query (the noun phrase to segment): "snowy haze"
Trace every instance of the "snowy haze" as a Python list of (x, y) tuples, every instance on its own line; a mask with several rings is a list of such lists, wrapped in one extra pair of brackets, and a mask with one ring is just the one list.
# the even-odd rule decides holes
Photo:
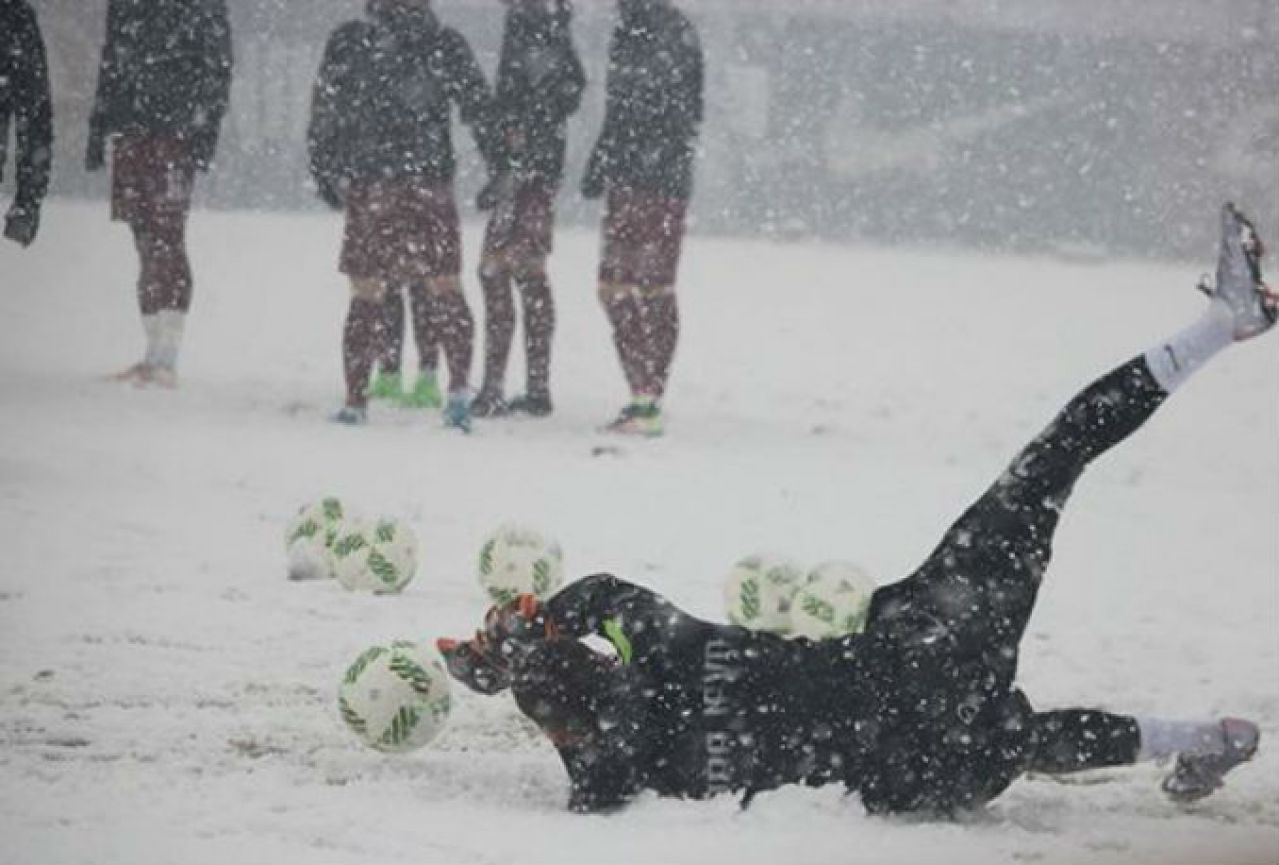
[[(1083, 477), (1061, 525), (1056, 555), (1023, 647), (1022, 685), (1040, 708), (1077, 704), (1190, 718), (1240, 714), (1261, 723), (1263, 748), (1218, 794), (1191, 808), (1174, 807), (1157, 789), (1165, 767), (1144, 766), (1067, 782), (1020, 780), (981, 816), (954, 825), (868, 818), (835, 788), (763, 793), (745, 813), (730, 799), (688, 804), (643, 797), (622, 815), (600, 818), (565, 814), (566, 782), (552, 750), (519, 717), (509, 696), (481, 698), (459, 689), (449, 730), (430, 748), (395, 758), (366, 749), (341, 726), (334, 696), (341, 671), (369, 643), (470, 633), (485, 607), (475, 576), (480, 540), (502, 521), (530, 521), (561, 541), (572, 576), (604, 569), (650, 584), (699, 615), (720, 620), (719, 581), (736, 558), (764, 548), (804, 560), (851, 557), (886, 581), (910, 572), (957, 514), (1078, 388), (1199, 315), (1198, 266), (980, 256), (955, 252), (693, 238), (680, 288), (686, 327), (669, 400), (669, 436), (601, 454), (593, 428), (618, 408), (624, 391), (592, 283), (597, 241), (591, 232), (562, 232), (551, 264), (561, 315), (554, 368), (557, 414), (543, 422), (483, 422), (469, 438), (442, 429), (437, 415), (375, 408), (367, 429), (338, 428), (324, 420), (341, 399), (338, 341), (347, 291), (335, 269), (338, 217), (195, 212), (190, 226), (197, 291), (179, 392), (138, 390), (99, 380), (137, 358), (142, 340), (133, 301), (134, 255), (126, 228), (108, 225), (105, 204), (52, 203), (33, 249), (0, 246), (0, 863), (398, 862), (441, 863), (557, 862), (1272, 863), (1279, 853), (1279, 662), (1274, 623), (1279, 603), (1279, 337), (1231, 348), (1180, 391), (1140, 433)], [(333, 583), (287, 583), (281, 533), (294, 508), (323, 493), (407, 520), (421, 540), (421, 572), (399, 597), (352, 595)], [(468, 226), (466, 269), (473, 273), (478, 226)]]
[[(695, 233), (902, 243), (955, 243), (983, 249), (1193, 259), (1215, 239), (1213, 223), (1200, 217), (1227, 195), (1267, 224), (1279, 224), (1279, 9), (1274, 0), (857, 0), (690, 0), (681, 4), (698, 26), (706, 57), (706, 112), (692, 213)], [(200, 185), (201, 198), (217, 208), (319, 209), (307, 182), (303, 141), (311, 90), (325, 39), (335, 26), (360, 12), (364, 0), (228, 0), (235, 41), (235, 79), (217, 167)], [(36, 0), (49, 47), (57, 132), (54, 187), (60, 194), (99, 197), (105, 192), (105, 178), (80, 170), (107, 0)], [(610, 0), (578, 0), (573, 33), (590, 81), (581, 111), (569, 124), (568, 189), (573, 192), (602, 118), (606, 49), (617, 5)], [(466, 37), (489, 76), (496, 70), (503, 7), (499, 0), (437, 0), (439, 15)], [(461, 198), (469, 203), (481, 180), (469, 135), (461, 134)], [(590, 226), (595, 210), (568, 194), (559, 205), (567, 224)]]

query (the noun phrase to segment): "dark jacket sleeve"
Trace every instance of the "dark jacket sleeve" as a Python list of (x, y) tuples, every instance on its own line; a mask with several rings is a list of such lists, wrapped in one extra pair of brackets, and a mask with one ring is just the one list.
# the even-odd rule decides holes
[(471, 128), (477, 147), (490, 171), (496, 171), (501, 162), (501, 151), (493, 116), (493, 97), (482, 71), (469, 46), (461, 35), (451, 29), (445, 29), (442, 34), (441, 47), (445, 57), (444, 68), (448, 70), (445, 85), (447, 96), (458, 106), (462, 122)]
[(48, 189), (53, 138), (51, 105), (45, 48), (35, 13), (23, 5), (16, 35), (20, 58), (15, 70), (15, 80), (12, 87), (16, 146), (16, 204), (25, 208), (37, 208)]
[(119, 42), (119, 25), (122, 15), (119, 0), (108, 0), (106, 31), (98, 69), (98, 79), (93, 106), (90, 117), (88, 143), (86, 157), (86, 167), (90, 170), (100, 169), (104, 165), (106, 139), (113, 130), (113, 119), (110, 115), (110, 107), (115, 104), (119, 85), (120, 60), (117, 54)]
[(341, 187), (350, 170), (348, 162), (348, 149), (354, 124), (359, 122), (358, 116), (350, 109), (358, 100), (359, 79), (355, 73), (366, 34), (366, 26), (360, 22), (348, 22), (334, 31), (327, 44), (313, 89), (307, 135), (309, 170), (320, 194), (331, 205), (338, 205)]
[(560, 55), (560, 62), (555, 65), (556, 72), (545, 84), (547, 95), (547, 103), (553, 110), (557, 120), (566, 119), (579, 109), (586, 84), (585, 73), (578, 54), (572, 40), (571, 32), (567, 24), (561, 25), (557, 24), (554, 31), (554, 44)]
[(233, 64), (232, 38), (225, 0), (208, 0), (206, 24), (203, 30), (201, 113), (193, 133), (194, 153), (198, 167), (207, 169), (216, 151), (221, 125), (229, 104)]
[(601, 131), (589, 155), (582, 183), (582, 193), (588, 197), (596, 197), (602, 193), (607, 180), (609, 164), (615, 159), (619, 135), (625, 121), (622, 115), (625, 98), (617, 72), (618, 58), (621, 49), (619, 32), (615, 30), (610, 40), (609, 57), (605, 85), (605, 115)]

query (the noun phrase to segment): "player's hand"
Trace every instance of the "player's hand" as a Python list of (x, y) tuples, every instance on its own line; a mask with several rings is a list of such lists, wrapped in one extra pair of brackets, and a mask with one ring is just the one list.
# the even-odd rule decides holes
[(217, 145), (217, 137), (216, 133), (211, 134), (205, 130), (194, 135), (191, 140), (191, 152), (195, 167), (199, 172), (208, 172), (213, 163)]
[(28, 204), (16, 201), (11, 206), (5, 218), (4, 236), (25, 248), (31, 245), (38, 233), (40, 218), (40, 207), (36, 204)]
[(87, 147), (85, 159), (85, 168), (87, 172), (92, 172), (102, 169), (105, 163), (105, 137), (98, 135), (91, 135)]

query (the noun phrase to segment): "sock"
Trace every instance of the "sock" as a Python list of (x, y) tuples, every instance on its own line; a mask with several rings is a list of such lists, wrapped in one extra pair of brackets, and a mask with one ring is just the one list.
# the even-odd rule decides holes
[(1210, 753), (1223, 751), (1225, 746), (1220, 722), (1214, 721), (1180, 721), (1137, 716), (1136, 720), (1138, 727), (1140, 743), (1137, 759), (1141, 761), (1166, 759), (1179, 753)]
[(671, 288), (643, 299), (647, 336), (651, 349), (651, 389), (659, 400), (665, 393), (670, 374), (671, 365), (677, 348), (680, 326), (680, 319), (677, 299)]
[(496, 269), (481, 269), (480, 279), (483, 291), (485, 313), (484, 377), (481, 390), (496, 395), (501, 395), (504, 390), (504, 379), (515, 326), (515, 313), (509, 276), (504, 270)]
[(1154, 379), (1169, 394), (1181, 386), (1196, 371), (1215, 355), (1234, 341), (1234, 318), (1227, 304), (1223, 301), (1214, 299), (1200, 319), (1168, 340), (1145, 353), (1145, 361)]
[(350, 407), (362, 408), (367, 404), (366, 392), (378, 348), (378, 332), (382, 319), (382, 302), (352, 297), (349, 307), (343, 333), (343, 349), (344, 371), (347, 392), (346, 405)]
[(543, 273), (526, 279), (521, 284), (525, 336), (527, 392), (530, 396), (549, 398), (549, 373), (553, 338), (556, 321), (555, 305), (548, 280)]
[(175, 309), (164, 309), (155, 316), (158, 321), (158, 342), (153, 365), (171, 371), (175, 371), (185, 327), (185, 313)]
[(432, 294), (432, 325), (443, 345), (445, 358), (449, 373), (449, 393), (461, 393), (468, 389), (473, 347), (474, 326), (471, 312), (464, 296), (460, 290), (445, 289)]
[(615, 347), (629, 388), (633, 395), (648, 392), (648, 379), (644, 351), (644, 338), (641, 305), (631, 290), (616, 290), (604, 296), (604, 304), (606, 313), (612, 326)]
[(159, 314), (143, 314), (142, 323), (146, 340), (146, 347), (143, 362), (147, 367), (154, 367), (159, 366), (159, 357), (162, 325)]

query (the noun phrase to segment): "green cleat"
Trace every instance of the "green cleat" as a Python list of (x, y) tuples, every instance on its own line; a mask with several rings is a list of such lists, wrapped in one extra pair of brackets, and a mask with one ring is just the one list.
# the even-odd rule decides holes
[(419, 373), (412, 390), (403, 392), (399, 397), (399, 401), (402, 406), (410, 408), (433, 409), (442, 407), (444, 401), (438, 385), (435, 370), (425, 369)]
[(375, 399), (395, 401), (401, 401), (404, 397), (399, 373), (383, 372), (379, 371), (374, 377), (368, 389), (366, 394), (369, 399)]

